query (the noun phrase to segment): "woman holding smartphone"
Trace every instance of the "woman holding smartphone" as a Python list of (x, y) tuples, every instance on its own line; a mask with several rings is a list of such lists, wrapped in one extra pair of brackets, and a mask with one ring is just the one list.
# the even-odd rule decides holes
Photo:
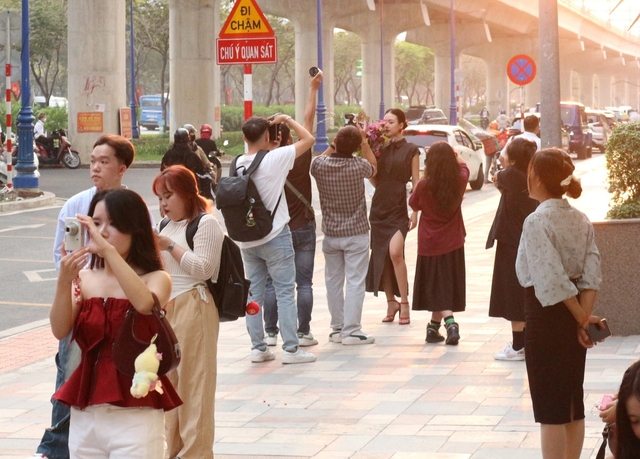
[(601, 282), (600, 257), (595, 243), (593, 227), (587, 217), (570, 205), (563, 195), (578, 198), (582, 191), (579, 179), (573, 175), (574, 167), (568, 154), (560, 149), (548, 148), (536, 153), (530, 163), (528, 175), (529, 196), (540, 203), (536, 210), (525, 219), (516, 262), (516, 272), (521, 285), (525, 288), (525, 310), (526, 332), (525, 336), (526, 364), (535, 420), (541, 424), (541, 438), (543, 459), (580, 459), (585, 433), (583, 392), (586, 350), (594, 345), (586, 331), (589, 324), (600, 324), (600, 319), (591, 314)]
[[(157, 459), (162, 457), (164, 450), (164, 413), (182, 404), (167, 376), (160, 377), (163, 392), (153, 391), (143, 398), (134, 398), (130, 392), (132, 377), (119, 372), (115, 367), (112, 350), (114, 341), (127, 312), (132, 307), (143, 315), (136, 319), (136, 333), (139, 338), (150, 341), (155, 331), (144, 318), (155, 305), (154, 295), (161, 306), (167, 303), (171, 290), (171, 278), (162, 268), (162, 261), (155, 240), (147, 207), (142, 198), (133, 191), (120, 189), (97, 193), (94, 197), (87, 216), (76, 216), (89, 235), (88, 244), (62, 257), (56, 292), (50, 314), (52, 332), (57, 339), (64, 339), (73, 329), (73, 336), (82, 351), (81, 363), (69, 379), (53, 397), (70, 406), (69, 452), (72, 459), (123, 457), (134, 459)], [(88, 255), (92, 255), (89, 269), (84, 269)]]
[[(410, 323), (410, 309), (408, 299), (408, 279), (406, 263), (404, 255), (404, 244), (407, 233), (417, 225), (417, 213), (413, 212), (409, 218), (407, 207), (407, 182), (411, 181), (414, 190), (419, 180), (419, 151), (416, 145), (407, 142), (403, 135), (403, 130), (408, 126), (403, 110), (395, 108), (387, 111), (384, 117), (386, 134), (391, 140), (387, 146), (383, 147), (377, 161), (377, 174), (369, 180), (375, 186), (375, 193), (372, 199), (369, 221), (371, 225), (371, 253), (366, 282), (366, 291), (373, 292), (376, 297), (379, 290), (384, 290), (387, 301), (387, 314), (381, 322), (394, 322), (395, 315), (399, 313), (399, 325), (406, 325)], [(400, 297), (399, 303), (395, 297)]]

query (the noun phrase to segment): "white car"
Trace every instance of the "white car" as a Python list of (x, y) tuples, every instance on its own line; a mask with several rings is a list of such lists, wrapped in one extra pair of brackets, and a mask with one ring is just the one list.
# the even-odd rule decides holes
[(404, 130), (404, 136), (407, 141), (416, 145), (420, 148), (421, 170), (424, 166), (424, 162), (426, 158), (426, 154), (430, 146), (437, 141), (444, 141), (450, 144), (453, 148), (463, 159), (466, 162), (470, 172), (469, 183), (473, 190), (480, 190), (484, 183), (484, 171), (483, 167), (484, 153), (484, 148), (481, 142), (473, 136), (469, 134), (462, 128), (458, 126), (442, 125), (425, 125), (412, 125)]

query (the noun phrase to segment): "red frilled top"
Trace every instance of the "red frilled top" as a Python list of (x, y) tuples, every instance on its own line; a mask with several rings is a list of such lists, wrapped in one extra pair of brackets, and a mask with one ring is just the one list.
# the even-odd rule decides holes
[[(165, 375), (159, 378), (162, 384), (163, 394), (151, 390), (147, 396), (137, 399), (131, 395), (132, 377), (119, 372), (116, 368), (112, 356), (113, 344), (127, 311), (131, 306), (130, 300), (111, 298), (92, 298), (83, 301), (73, 331), (73, 336), (82, 351), (81, 362), (67, 382), (54, 394), (54, 398), (67, 405), (82, 409), (91, 405), (110, 404), (122, 407), (149, 407), (169, 411), (183, 403)], [(136, 318), (136, 335), (141, 339), (150, 340), (154, 333), (154, 324), (149, 315)]]

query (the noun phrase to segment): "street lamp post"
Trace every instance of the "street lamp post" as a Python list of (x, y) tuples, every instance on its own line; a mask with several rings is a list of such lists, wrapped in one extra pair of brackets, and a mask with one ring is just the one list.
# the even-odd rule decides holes
[[(314, 148), (314, 152), (324, 152), (328, 147), (328, 138), (326, 132), (326, 122), (325, 124), (326, 107), (324, 103), (324, 99), (323, 90), (324, 84), (321, 84), (318, 90), (318, 98), (316, 110), (317, 116), (316, 142)], [(322, 0), (316, 0), (317, 6), (317, 52), (318, 56), (317, 65), (321, 70), (323, 65), (322, 46)]]
[(383, 119), (385, 114), (384, 93), (384, 74), (383, 51), (384, 42), (383, 38), (384, 34), (383, 29), (383, 0), (380, 0), (380, 87), (381, 95), (379, 113), (379, 119)]
[(135, 86), (135, 68), (134, 45), (134, 35), (133, 4), (133, 0), (130, 0), (130, 80), (131, 84), (130, 99), (130, 105), (132, 125), (132, 132), (133, 138), (139, 138), (139, 133), (137, 119), (137, 114)]
[(22, 41), (21, 64), (21, 107), (18, 118), (18, 137), (19, 145), (18, 162), (16, 168), (17, 174), (13, 182), (15, 190), (22, 189), (36, 190), (40, 187), (38, 178), (35, 174), (36, 166), (33, 159), (33, 124), (34, 118), (32, 109), (30, 105), (31, 92), (30, 89), (30, 73), (29, 56), (30, 52), (29, 41), (29, 0), (22, 0)]
[(457, 110), (455, 86), (455, 71), (456, 67), (455, 46), (455, 25), (454, 0), (450, 0), (450, 55), (451, 53), (450, 62), (450, 112), (449, 117), (450, 125), (457, 125)]

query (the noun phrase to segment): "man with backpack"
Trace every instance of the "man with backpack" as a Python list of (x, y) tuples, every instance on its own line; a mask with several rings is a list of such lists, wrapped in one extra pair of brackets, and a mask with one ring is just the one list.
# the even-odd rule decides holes
[[(288, 173), (285, 189), (286, 200), (290, 217), (289, 226), (291, 231), (295, 258), (298, 325), (297, 331), (300, 346), (311, 346), (319, 344), (310, 331), (310, 324), (313, 305), (313, 289), (312, 284), (316, 246), (316, 232), (315, 213), (311, 204), (312, 200), (312, 185), (309, 171), (312, 159), (312, 150), (309, 149), (296, 159), (293, 167)], [(263, 310), (265, 324), (266, 342), (269, 346), (276, 346), (279, 329), (277, 325), (278, 319), (277, 302), (272, 280), (268, 278), (265, 290), (265, 296)], [(318, 71), (315, 76), (311, 77), (307, 103), (305, 109), (303, 127), (312, 133), (316, 106), (317, 93), (322, 81), (322, 72)], [(289, 129), (285, 124), (280, 127), (281, 137), (280, 146), (290, 145), (292, 141)]]
[[(284, 193), (285, 182), (289, 171), (293, 168), (295, 159), (303, 154), (313, 146), (315, 139), (305, 128), (287, 115), (277, 115), (270, 121), (264, 118), (252, 117), (244, 123), (242, 130), (248, 146), (247, 153), (238, 158), (234, 164), (235, 170), (230, 170), (230, 175), (243, 175), (246, 170), (252, 182), (248, 186), (255, 187), (259, 196), (250, 198), (252, 203), (261, 200), (272, 219), (270, 232), (253, 241), (250, 236), (242, 236), (243, 241), (236, 240), (241, 250), (247, 276), (251, 282), (251, 294), (249, 300), (264, 306), (264, 292), (267, 274), (272, 278), (278, 305), (278, 312), (284, 352), (282, 359), (283, 363), (303, 363), (316, 361), (316, 356), (300, 348), (297, 332), (297, 309), (294, 296), (296, 274), (291, 233), (288, 225), (289, 214)], [(251, 362), (263, 362), (276, 358), (268, 349), (265, 340), (262, 312), (246, 318), (247, 327), (252, 343)], [(266, 154), (274, 142), (279, 143), (279, 137), (270, 138), (270, 126), (277, 126), (284, 123), (296, 133), (299, 140), (293, 144), (277, 148)], [(259, 223), (258, 205), (251, 207), (243, 218), (246, 222), (243, 235)], [(224, 178), (220, 184), (221, 201), (217, 203), (223, 213), (229, 234), (233, 239), (236, 228), (231, 225), (224, 208)], [(250, 167), (256, 157), (259, 162), (257, 167)]]

